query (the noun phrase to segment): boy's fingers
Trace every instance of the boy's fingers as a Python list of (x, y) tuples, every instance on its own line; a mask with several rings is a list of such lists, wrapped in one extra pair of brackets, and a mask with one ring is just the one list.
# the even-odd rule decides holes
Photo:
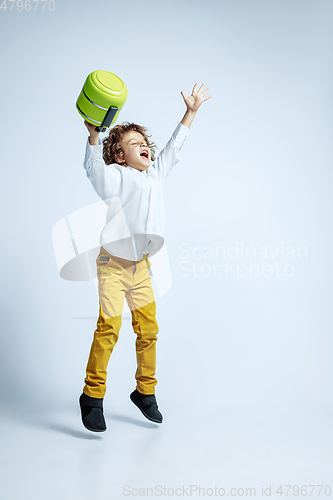
[(196, 83), (193, 88), (192, 93), (194, 93), (197, 87), (197, 83)]
[(184, 91), (181, 91), (181, 93), (184, 99), (188, 98), (187, 97)]
[(200, 88), (198, 92), (200, 93), (202, 88), (205, 86), (205, 83), (203, 83)]
[(205, 96), (210, 89), (208, 88), (203, 92), (202, 96)]

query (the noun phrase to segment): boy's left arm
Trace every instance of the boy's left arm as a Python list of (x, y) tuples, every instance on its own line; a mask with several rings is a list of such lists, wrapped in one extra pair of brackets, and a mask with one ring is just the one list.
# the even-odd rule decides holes
[(181, 92), (183, 98), (186, 105), (187, 109), (181, 121), (177, 126), (171, 138), (162, 150), (152, 166), (156, 170), (159, 180), (164, 179), (169, 173), (173, 167), (175, 165), (180, 161), (179, 152), (189, 132), (190, 127), (202, 102), (209, 99), (212, 96), (205, 97), (210, 88), (203, 91), (204, 83), (197, 92), (197, 84), (195, 84), (193, 88), (191, 96), (187, 97), (184, 91)]

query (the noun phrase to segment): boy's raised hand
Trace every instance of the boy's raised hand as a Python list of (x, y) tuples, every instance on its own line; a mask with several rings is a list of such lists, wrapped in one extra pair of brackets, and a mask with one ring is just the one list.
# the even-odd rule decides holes
[(203, 90), (205, 84), (202, 84), (199, 90), (197, 90), (198, 84), (196, 83), (193, 88), (191, 96), (187, 97), (184, 91), (181, 91), (181, 94), (189, 111), (196, 112), (202, 103), (207, 100), (211, 98), (213, 96), (209, 96), (205, 97), (208, 92), (210, 89)]
[(94, 135), (98, 135), (98, 132), (96, 132), (96, 125), (93, 125), (88, 122), (85, 120), (84, 119), (84, 124), (87, 128), (90, 134)]
[(96, 131), (96, 126), (91, 124), (85, 120), (84, 119), (84, 124), (87, 128), (90, 134), (89, 141), (91, 145), (97, 145), (99, 144), (98, 140), (99, 134), (100, 133)]
[(197, 90), (197, 84), (195, 84), (193, 88), (191, 96), (187, 97), (184, 91), (181, 91), (181, 94), (185, 102), (187, 109), (183, 118), (180, 123), (189, 128), (190, 128), (197, 111), (203, 102), (211, 98), (213, 96), (206, 96), (210, 88), (203, 90), (205, 84), (202, 84), (199, 90)]

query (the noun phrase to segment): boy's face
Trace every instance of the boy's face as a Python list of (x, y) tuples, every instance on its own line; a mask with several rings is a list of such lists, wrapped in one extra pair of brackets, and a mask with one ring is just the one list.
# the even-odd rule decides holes
[(140, 171), (146, 170), (150, 166), (151, 160), (151, 152), (143, 136), (138, 132), (134, 131), (130, 131), (125, 134), (120, 142), (120, 146), (123, 152), (123, 158), (127, 165)]

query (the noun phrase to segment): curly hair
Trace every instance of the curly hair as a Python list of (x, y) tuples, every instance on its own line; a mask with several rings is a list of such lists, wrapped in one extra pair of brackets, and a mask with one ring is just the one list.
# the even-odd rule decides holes
[[(151, 151), (151, 160), (154, 161), (155, 159), (155, 151), (156, 147), (155, 143), (149, 140), (150, 135), (147, 134), (147, 129), (144, 127), (134, 123), (124, 122), (122, 124), (114, 126), (110, 131), (108, 137), (106, 137), (102, 140), (103, 146), (103, 158), (106, 165), (109, 165), (113, 163), (117, 163), (114, 157), (115, 155), (120, 154), (123, 158), (123, 152), (120, 146), (120, 144), (124, 136), (127, 132), (134, 131), (140, 133), (143, 137)], [(127, 166), (125, 162), (125, 166)]]

